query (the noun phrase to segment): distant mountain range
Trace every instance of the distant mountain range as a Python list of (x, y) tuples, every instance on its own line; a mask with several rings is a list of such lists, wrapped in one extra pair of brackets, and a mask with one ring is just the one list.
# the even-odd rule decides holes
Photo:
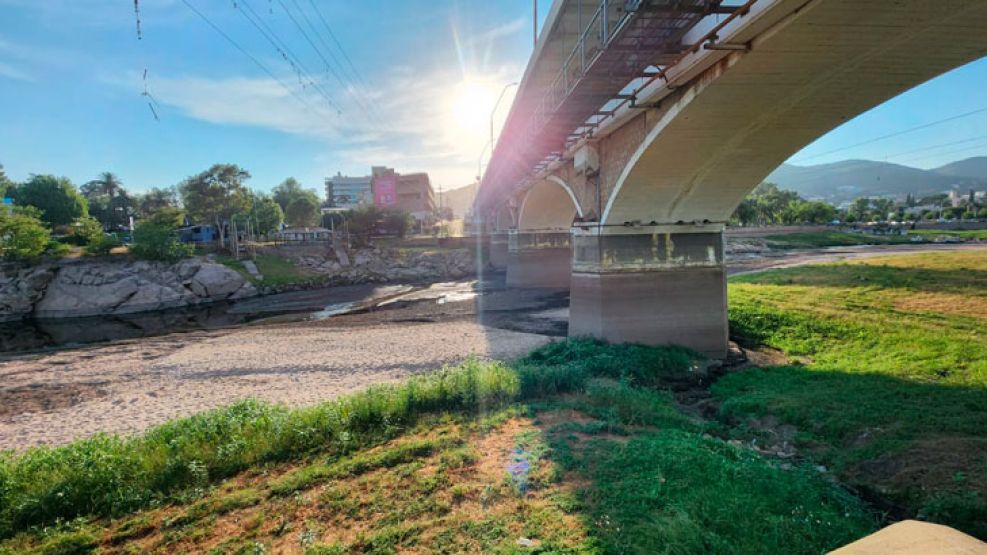
[(965, 194), (971, 187), (977, 190), (987, 189), (987, 155), (956, 161), (934, 169), (925, 170), (897, 164), (864, 160), (848, 160), (834, 163), (810, 166), (800, 166), (783, 164), (764, 180), (778, 184), (779, 188), (797, 191), (803, 198), (822, 199), (835, 204), (846, 202), (862, 196), (903, 196), (909, 193), (917, 197), (944, 192), (954, 188)]
[[(946, 192), (953, 189), (965, 194), (972, 188), (979, 191), (987, 189), (987, 155), (959, 160), (928, 171), (898, 164), (865, 160), (848, 160), (827, 164), (808, 166), (784, 164), (769, 175), (764, 181), (776, 183), (781, 189), (794, 190), (806, 199), (821, 199), (837, 205), (862, 197), (903, 197), (909, 193), (917, 197)], [(463, 216), (473, 199), (475, 184), (442, 192), (443, 205), (452, 207), (457, 217)]]

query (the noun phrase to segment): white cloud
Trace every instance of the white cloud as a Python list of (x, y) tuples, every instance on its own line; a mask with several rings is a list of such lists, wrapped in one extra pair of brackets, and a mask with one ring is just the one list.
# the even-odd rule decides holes
[(34, 81), (34, 77), (31, 75), (11, 65), (4, 62), (0, 62), (0, 77), (3, 77), (15, 80), (26, 81)]
[[(391, 70), (374, 90), (364, 90), (351, 85), (348, 94), (337, 88), (331, 93), (343, 108), (342, 116), (328, 108), (324, 99), (310, 87), (301, 89), (286, 76), (281, 79), (310, 106), (308, 108), (274, 79), (238, 77), (218, 78), (148, 76), (148, 90), (162, 107), (161, 118), (167, 118), (170, 109), (186, 116), (218, 125), (241, 125), (277, 131), (322, 141), (335, 159), (348, 166), (388, 165), (402, 171), (428, 171), (437, 185), (458, 186), (470, 182), (476, 173), (477, 159), (487, 141), (486, 117), (492, 106), (475, 106), (483, 124), (476, 129), (461, 129), (452, 118), (450, 97), (462, 80), (458, 69), (440, 68), (425, 72), (406, 67)], [(486, 76), (470, 78), (494, 90), (519, 72), (518, 67), (505, 67)], [(140, 74), (131, 74), (126, 79), (110, 78), (107, 82), (141, 91)], [(499, 120), (506, 113), (510, 98), (505, 97)]]

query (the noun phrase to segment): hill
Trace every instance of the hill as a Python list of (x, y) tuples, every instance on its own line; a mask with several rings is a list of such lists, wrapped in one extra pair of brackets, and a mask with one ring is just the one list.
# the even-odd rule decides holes
[(933, 170), (924, 170), (898, 164), (865, 160), (851, 160), (811, 166), (800, 166), (783, 164), (764, 180), (776, 183), (782, 188), (796, 191), (805, 198), (816, 198), (839, 204), (863, 196), (903, 196), (909, 193), (919, 196), (944, 192), (952, 188), (963, 190), (973, 187), (979, 189), (987, 186), (987, 156), (958, 161)]
[(463, 187), (441, 192), (443, 193), (437, 195), (437, 202), (444, 207), (451, 207), (455, 217), (460, 218), (464, 217), (474, 199), (476, 186), (474, 183)]
[(933, 171), (939, 174), (944, 175), (964, 177), (987, 178), (987, 156), (979, 156), (953, 162), (934, 169)]

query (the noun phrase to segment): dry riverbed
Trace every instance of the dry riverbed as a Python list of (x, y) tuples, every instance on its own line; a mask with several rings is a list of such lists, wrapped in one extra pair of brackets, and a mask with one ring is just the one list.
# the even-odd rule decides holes
[(311, 404), (375, 384), (398, 381), (410, 375), (476, 356), (487, 358), (511, 358), (527, 352), (549, 340), (546, 336), (485, 327), (467, 319), (430, 323), (394, 323), (361, 327), (342, 327), (315, 323), (275, 325), (173, 335), (69, 351), (15, 358), (0, 365), (0, 449), (59, 444), (100, 432), (133, 433), (172, 419), (251, 397), (296, 406)]
[[(99, 432), (131, 434), (172, 419), (251, 397), (296, 406), (315, 403), (374, 384), (391, 382), (472, 356), (511, 359), (565, 333), (569, 302), (563, 292), (492, 289), (475, 298), (458, 290), (445, 291), (440, 287), (390, 300), (385, 308), (315, 321), (272, 322), (251, 326), (173, 334), (28, 355), (9, 355), (0, 362), (0, 449), (22, 449), (36, 445), (56, 445)], [(897, 246), (827, 249), (738, 258), (728, 262), (731, 274), (788, 266), (905, 252), (982, 249), (983, 245)], [(484, 307), (478, 322), (478, 306)]]

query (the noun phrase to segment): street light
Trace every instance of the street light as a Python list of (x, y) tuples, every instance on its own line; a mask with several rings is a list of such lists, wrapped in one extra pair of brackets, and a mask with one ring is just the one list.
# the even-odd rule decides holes
[(505, 93), (510, 87), (519, 85), (519, 82), (512, 82), (505, 85), (501, 91), (495, 104), (491, 111), (490, 120), (490, 147), (492, 152), (495, 145), (494, 140), (494, 133), (493, 129), (494, 125), (494, 117), (497, 109)]
[(482, 163), (482, 159), (484, 154), (491, 145), (489, 141), (481, 151), (478, 159), (478, 163), (477, 167), (478, 167), (477, 175), (476, 179), (478, 183), (481, 179), (482, 175), (482, 168), (481, 170)]

